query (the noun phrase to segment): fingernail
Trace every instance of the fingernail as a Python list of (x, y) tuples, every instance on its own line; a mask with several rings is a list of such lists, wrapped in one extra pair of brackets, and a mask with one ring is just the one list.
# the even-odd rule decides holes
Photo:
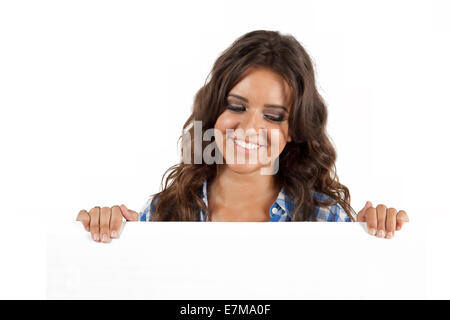
[(105, 234), (103, 234), (102, 239), (103, 242), (107, 242), (107, 235)]
[(111, 233), (111, 237), (115, 238), (117, 235), (116, 231), (112, 231)]
[(98, 241), (99, 239), (99, 235), (96, 233), (95, 233), (93, 238), (94, 238), (95, 241)]
[(372, 227), (369, 231), (369, 232), (371, 235), (375, 235), (376, 234), (376, 230), (373, 228)]
[(384, 237), (385, 235), (385, 234), (384, 230), (378, 230), (377, 236), (380, 237)]
[(393, 233), (392, 232), (388, 232), (386, 236), (386, 238), (393, 238)]

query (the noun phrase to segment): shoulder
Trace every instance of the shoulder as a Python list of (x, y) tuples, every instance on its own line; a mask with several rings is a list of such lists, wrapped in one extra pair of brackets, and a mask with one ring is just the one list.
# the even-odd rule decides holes
[[(322, 207), (316, 206), (315, 210), (315, 214), (318, 221), (337, 222), (351, 222), (351, 220), (341, 205), (337, 203), (337, 204), (330, 206), (326, 207)], [(332, 198), (322, 193), (314, 191), (313, 193), (313, 197), (319, 200), (332, 200)]]
[[(152, 214), (155, 212), (155, 208), (158, 197), (153, 195), (151, 196), (149, 196), (139, 212), (139, 221), (151, 221)], [(155, 199), (155, 201), (153, 201), (153, 205), (151, 200)]]

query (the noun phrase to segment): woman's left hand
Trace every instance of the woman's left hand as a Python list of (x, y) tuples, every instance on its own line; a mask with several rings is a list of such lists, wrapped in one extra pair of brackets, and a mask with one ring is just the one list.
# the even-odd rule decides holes
[(377, 205), (376, 208), (373, 207), (371, 202), (367, 200), (365, 207), (358, 213), (357, 218), (357, 222), (367, 222), (367, 227), (369, 234), (377, 236), (383, 238), (393, 238), (395, 232), (401, 229), (404, 223), (409, 221), (407, 213), (403, 210), (398, 211), (394, 208), (388, 208), (382, 204)]

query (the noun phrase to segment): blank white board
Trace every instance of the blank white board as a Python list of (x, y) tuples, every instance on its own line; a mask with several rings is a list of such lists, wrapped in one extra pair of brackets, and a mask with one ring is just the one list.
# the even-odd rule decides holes
[(407, 223), (401, 231), (397, 232), (394, 239), (381, 239), (368, 235), (363, 223), (293, 222), (285, 223), (217, 223), (179, 222), (125, 222), (121, 237), (108, 243), (95, 243), (79, 222), (69, 222), (49, 229), (47, 235), (47, 295), (49, 299), (316, 299), (381, 299), (402, 298), (409, 299), (439, 297), (444, 289), (436, 287), (437, 278), (430, 279), (427, 246), (431, 244), (423, 238), (423, 229), (419, 224)]

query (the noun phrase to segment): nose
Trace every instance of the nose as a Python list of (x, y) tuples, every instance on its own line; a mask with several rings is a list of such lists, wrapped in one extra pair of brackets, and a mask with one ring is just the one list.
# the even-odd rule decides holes
[[(238, 128), (242, 130), (245, 136), (245, 140), (247, 143), (251, 141), (257, 141), (258, 137), (262, 140), (259, 142), (265, 142), (265, 134), (267, 129), (262, 115), (259, 110), (253, 109), (245, 114), (245, 115), (240, 122)], [(260, 138), (259, 136), (262, 134)]]
[(253, 131), (257, 134), (259, 129), (260, 129), (264, 130), (265, 128), (266, 130), (264, 120), (260, 112), (256, 109), (255, 109), (246, 113), (239, 125), (239, 128), (244, 130), (245, 132), (249, 132)]

